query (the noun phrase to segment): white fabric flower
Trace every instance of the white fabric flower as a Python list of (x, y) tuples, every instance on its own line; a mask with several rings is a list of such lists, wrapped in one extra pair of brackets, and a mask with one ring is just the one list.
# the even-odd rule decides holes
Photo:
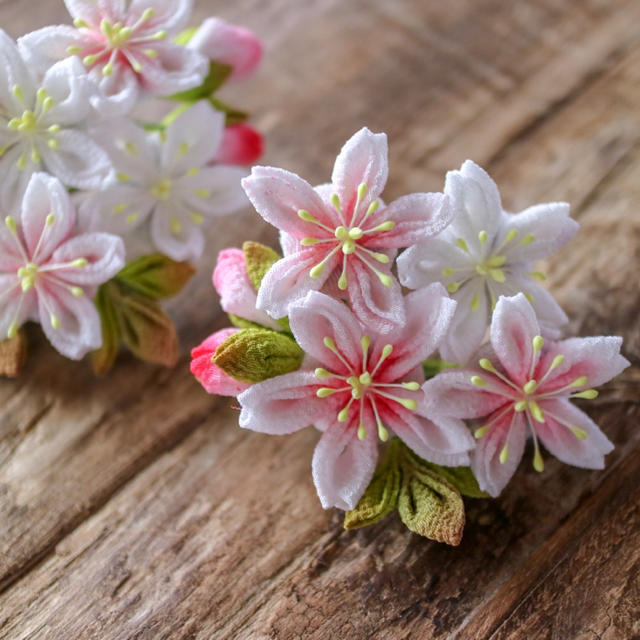
[(136, 105), (141, 91), (156, 95), (167, 95), (201, 85), (209, 69), (208, 59), (196, 51), (173, 43), (173, 38), (186, 24), (192, 9), (192, 0), (64, 0), (68, 10), (74, 19), (75, 28), (66, 25), (50, 26), (25, 35), (18, 42), (36, 68), (44, 69), (56, 61), (75, 54), (82, 60), (98, 90), (91, 100), (94, 107), (103, 115), (109, 117), (124, 115)]
[(110, 155), (115, 170), (112, 181), (100, 191), (93, 194), (82, 203), (80, 211), (85, 227), (123, 234), (141, 225), (147, 218), (151, 217), (151, 236), (158, 249), (176, 260), (198, 259), (204, 249), (204, 238), (201, 225), (213, 217), (233, 213), (248, 203), (239, 181), (248, 173), (243, 168), (209, 164), (217, 152), (224, 131), (224, 114), (213, 109), (209, 103), (202, 101), (181, 114), (162, 132), (148, 133), (129, 121), (109, 125), (98, 135)]
[(58, 178), (67, 186), (83, 189), (98, 188), (108, 175), (110, 164), (107, 155), (84, 130), (90, 109), (89, 100), (91, 90), (80, 62), (76, 59), (69, 59), (54, 65), (40, 79), (26, 64), (14, 42), (0, 29), (0, 176), (0, 206), (5, 212), (19, 209), (29, 179), (35, 172), (46, 171)]
[(569, 204), (559, 202), (535, 205), (517, 214), (508, 213), (503, 210), (497, 186), (487, 173), (472, 161), (466, 161), (459, 170), (447, 172), (444, 191), (454, 211), (454, 220), (442, 233), (408, 249), (397, 259), (400, 282), (410, 288), (419, 288), (434, 282), (442, 282), (458, 304), (450, 332), (440, 348), (442, 358), (464, 365), (482, 342), (497, 300), (501, 296), (512, 296), (522, 291), (533, 306), (545, 335), (558, 337), (558, 328), (569, 320), (549, 293), (534, 282), (544, 279), (544, 274), (533, 271), (532, 262), (550, 256), (570, 240), (578, 229), (578, 223), (569, 217)]

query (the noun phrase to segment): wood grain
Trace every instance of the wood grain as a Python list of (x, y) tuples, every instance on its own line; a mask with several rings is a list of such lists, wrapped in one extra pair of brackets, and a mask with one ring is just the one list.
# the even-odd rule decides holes
[[(572, 318), (571, 330), (579, 334), (622, 334), (632, 367), (585, 408), (617, 445), (602, 473), (569, 468), (549, 458), (542, 476), (525, 462), (500, 500), (469, 502), (466, 536), (456, 550), (428, 542), (406, 531), (395, 516), (364, 531), (343, 532), (339, 512), (322, 512), (310, 478), (310, 460), (317, 435), (311, 430), (278, 439), (239, 430), (233, 401), (206, 396), (188, 373), (187, 349), (224, 322), (209, 281), (217, 250), (247, 239), (276, 240), (251, 210), (215, 225), (201, 271), (171, 310), (179, 326), (185, 354), (175, 370), (161, 370), (123, 357), (110, 377), (95, 381), (86, 363), (72, 363), (53, 355), (36, 332), (30, 332), (32, 356), (23, 376), (0, 386), (0, 639), (112, 639), (484, 638), (623, 639), (640, 637), (639, 407), (640, 217), (640, 5), (633, 0), (458, 0), (448, 3), (320, 0), (313, 2), (239, 0), (234, 3), (196, 1), (198, 18), (214, 13), (254, 28), (266, 42), (266, 65), (255, 81), (229, 88), (228, 98), (250, 107), (267, 138), (266, 163), (293, 169), (313, 182), (325, 182), (341, 143), (362, 125), (389, 133), (391, 169), (386, 199), (413, 190), (441, 190), (445, 171), (471, 157), (492, 172), (511, 211), (542, 201), (569, 200), (582, 229), (572, 244), (544, 265), (549, 285)], [(61, 0), (40, 0), (37, 13), (27, 0), (0, 1), (0, 24), (13, 35), (66, 19)]]

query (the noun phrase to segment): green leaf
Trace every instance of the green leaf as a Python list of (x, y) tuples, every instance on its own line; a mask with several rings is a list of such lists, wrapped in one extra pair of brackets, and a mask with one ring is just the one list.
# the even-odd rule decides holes
[(401, 474), (395, 453), (396, 448), (392, 440), (385, 460), (377, 468), (370, 484), (354, 509), (345, 513), (344, 524), (344, 529), (355, 529), (376, 523), (396, 508), (401, 484)]
[(215, 109), (224, 113), (226, 117), (225, 122), (226, 126), (237, 124), (244, 122), (249, 118), (249, 114), (229, 105), (221, 100), (213, 96), (209, 96), (209, 101)]
[(427, 465), (436, 473), (445, 479), (451, 484), (464, 496), (472, 498), (488, 498), (491, 496), (479, 488), (478, 483), (472, 471), (469, 467), (446, 467), (437, 465), (423, 461)]
[(100, 287), (94, 301), (101, 319), (102, 333), (102, 346), (91, 354), (92, 367), (95, 374), (99, 376), (105, 375), (112, 368), (118, 353), (121, 340), (121, 332), (112, 298), (118, 296), (117, 285), (112, 282), (107, 282)]
[(195, 272), (194, 268), (187, 262), (178, 262), (161, 253), (156, 253), (141, 257), (128, 263), (115, 277), (118, 282), (125, 285), (135, 292), (153, 299), (166, 298), (172, 297), (178, 294)]
[(184, 30), (178, 34), (174, 40), (175, 44), (181, 45), (182, 46), (186, 46), (195, 34), (198, 31), (199, 27), (191, 27)]
[(217, 348), (212, 361), (226, 373), (238, 381), (253, 383), (297, 370), (301, 365), (304, 353), (293, 339), (284, 334), (267, 329), (246, 329), (230, 336)]
[(412, 531), (433, 540), (455, 546), (461, 542), (465, 521), (464, 503), (456, 487), (426, 465), (421, 459), (404, 447), (404, 455), (400, 457), (403, 475), (398, 501), (398, 512), (404, 524)]
[(434, 358), (430, 358), (423, 362), (423, 368), (426, 378), (428, 379), (433, 377), (442, 371), (447, 369), (460, 367), (455, 363)]
[(263, 278), (272, 265), (279, 260), (281, 256), (277, 252), (265, 245), (256, 242), (248, 241), (243, 243), (242, 247), (244, 254), (249, 278), (256, 291), (258, 291)]
[(178, 343), (177, 334), (174, 323), (157, 302), (147, 297), (136, 293), (131, 292), (119, 297), (118, 303), (114, 307), (124, 343), (136, 356), (142, 360), (170, 367), (174, 366), (178, 359)]
[(27, 339), (23, 331), (19, 330), (13, 337), (0, 340), (0, 376), (5, 376), (11, 378), (18, 376), (27, 359)]
[(264, 326), (241, 317), (234, 314), (228, 313), (229, 320), (233, 326), (242, 329), (247, 329), (251, 328), (256, 329), (264, 329)]
[[(167, 98), (173, 101), (183, 102), (192, 104), (200, 100), (207, 99), (223, 85), (230, 75), (233, 69), (231, 66), (221, 63), (210, 61), (209, 73), (201, 85), (197, 87), (181, 92), (172, 95)], [(223, 111), (223, 109), (218, 110)]]

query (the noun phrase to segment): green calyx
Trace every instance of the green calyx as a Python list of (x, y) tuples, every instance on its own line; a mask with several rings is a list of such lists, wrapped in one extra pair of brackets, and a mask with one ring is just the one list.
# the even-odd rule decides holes
[(212, 362), (234, 379), (248, 383), (256, 383), (280, 375), (292, 372), (299, 368), (305, 354), (292, 338), (285, 334), (264, 328), (247, 328), (228, 337), (216, 350)]
[(345, 512), (344, 529), (353, 529), (370, 525), (380, 520), (396, 508), (402, 521), (411, 531), (433, 540), (455, 546), (461, 542), (465, 521), (465, 512), (462, 495), (476, 498), (488, 496), (479, 489), (471, 470), (465, 467), (447, 468), (430, 463), (418, 457), (399, 438), (394, 438), (389, 445), (386, 456), (379, 464), (371, 482), (354, 510)]
[(249, 278), (255, 290), (259, 290), (262, 280), (274, 263), (278, 261), (281, 257), (278, 253), (269, 247), (260, 243), (251, 241), (245, 241), (242, 246)]

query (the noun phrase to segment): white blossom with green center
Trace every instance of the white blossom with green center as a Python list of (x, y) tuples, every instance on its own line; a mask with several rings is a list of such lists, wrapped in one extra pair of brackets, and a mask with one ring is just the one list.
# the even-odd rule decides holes
[(418, 288), (434, 282), (441, 282), (458, 304), (450, 334), (439, 350), (444, 359), (464, 364), (483, 341), (497, 298), (522, 292), (534, 307), (546, 335), (557, 336), (558, 327), (567, 322), (567, 317), (548, 292), (540, 285), (547, 277), (534, 266), (534, 261), (548, 257), (568, 242), (578, 229), (578, 224), (569, 217), (569, 204), (557, 202), (537, 205), (515, 214), (504, 212), (497, 187), (488, 174), (471, 161), (466, 161), (459, 170), (447, 173), (445, 192), (454, 211), (452, 224), (437, 236), (409, 249), (398, 258), (399, 280), (407, 287)]

